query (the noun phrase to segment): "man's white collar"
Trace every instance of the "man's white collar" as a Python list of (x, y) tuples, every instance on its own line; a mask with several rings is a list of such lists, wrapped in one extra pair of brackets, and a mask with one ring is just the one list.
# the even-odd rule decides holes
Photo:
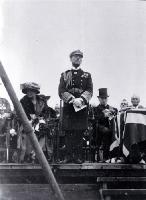
[(72, 69), (73, 70), (77, 70), (82, 69), (80, 67), (76, 68), (72, 66), (71, 70)]

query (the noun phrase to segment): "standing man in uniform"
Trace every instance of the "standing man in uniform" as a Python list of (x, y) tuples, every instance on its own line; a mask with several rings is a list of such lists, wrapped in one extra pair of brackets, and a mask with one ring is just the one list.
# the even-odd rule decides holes
[(68, 70), (61, 74), (60, 82), (59, 87), (59, 95), (61, 99), (62, 99), (64, 103), (63, 110), (62, 124), (62, 128), (65, 132), (66, 137), (65, 135), (66, 157), (64, 163), (74, 162), (75, 163), (79, 164), (83, 162), (82, 158), (83, 134), (86, 129), (87, 129), (88, 123), (88, 104), (92, 96), (93, 92), (93, 88), (92, 79), (90, 73), (83, 71), (80, 67), (80, 66), (82, 62), (83, 54), (80, 50), (75, 50), (77, 51), (73, 51), (70, 55), (70, 59), (72, 64), (72, 69)]

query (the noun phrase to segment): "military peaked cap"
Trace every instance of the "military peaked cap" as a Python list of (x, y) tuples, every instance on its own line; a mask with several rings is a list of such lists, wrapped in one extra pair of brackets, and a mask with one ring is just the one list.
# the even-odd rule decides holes
[(70, 55), (71, 58), (73, 55), (81, 55), (79, 56), (83, 57), (83, 53), (79, 50), (75, 50), (77, 51), (73, 51)]

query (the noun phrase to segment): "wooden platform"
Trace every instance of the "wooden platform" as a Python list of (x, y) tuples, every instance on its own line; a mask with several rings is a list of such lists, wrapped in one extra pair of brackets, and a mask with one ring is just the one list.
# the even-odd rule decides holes
[[(117, 198), (116, 194), (120, 200), (119, 195), (124, 196), (127, 194), (132, 194), (132, 200), (137, 192), (142, 192), (138, 189), (130, 190), (130, 183), (133, 187), (134, 180), (137, 180), (139, 188), (143, 188), (142, 193), (145, 199), (146, 196), (144, 183), (146, 183), (146, 165), (136, 164), (133, 165), (129, 164), (112, 164), (90, 163), (85, 163), (83, 164), (52, 164), (51, 167), (54, 174), (57, 180), (66, 199), (75, 200), (101, 200), (101, 195), (104, 200), (110, 195), (110, 199)], [(15, 164), (11, 163), (7, 164), (3, 163), (4, 164), (0, 164), (0, 200), (19, 200), (17, 199), (26, 200), (40, 200), (43, 195), (43, 200), (53, 200), (53, 194), (51, 194), (41, 168), (40, 165), (20, 164)], [(116, 187), (105, 189), (107, 188), (101, 188), (101, 183), (108, 183), (110, 186), (110, 183), (118, 185), (118, 182), (120, 185), (120, 189), (116, 189)]]
[[(91, 163), (85, 163), (81, 164), (52, 164), (51, 167), (54, 174), (56, 178), (59, 183), (97, 183), (97, 177), (145, 177), (146, 171), (146, 165), (138, 164), (130, 165), (132, 164), (111, 164)], [(39, 165), (21, 164), (12, 164), (8, 163), (10, 164), (0, 164), (0, 183), (24, 183), (22, 182), (29, 183), (46, 183), (46, 181), (41, 168)]]
[[(70, 169), (74, 169), (79, 170), (77, 169), (86, 170), (92, 170), (97, 169), (97, 170), (101, 169), (108, 170), (106, 169), (122, 170), (132, 169), (136, 170), (137, 169), (142, 170), (146, 170), (146, 165), (140, 164), (120, 164), (102, 163), (91, 163), (85, 162), (87, 163), (79, 164), (70, 163), (72, 164), (50, 164), (51, 168), (58, 169), (64, 169), (68, 170)], [(3, 169), (41, 169), (40, 165), (38, 164), (26, 164), (8, 163), (0, 163), (0, 170)]]

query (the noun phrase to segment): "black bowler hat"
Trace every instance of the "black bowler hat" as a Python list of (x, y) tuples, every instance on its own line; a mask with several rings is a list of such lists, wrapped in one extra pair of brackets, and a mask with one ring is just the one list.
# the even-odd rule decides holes
[(109, 97), (108, 93), (107, 92), (107, 88), (99, 88), (99, 95), (96, 97)]

